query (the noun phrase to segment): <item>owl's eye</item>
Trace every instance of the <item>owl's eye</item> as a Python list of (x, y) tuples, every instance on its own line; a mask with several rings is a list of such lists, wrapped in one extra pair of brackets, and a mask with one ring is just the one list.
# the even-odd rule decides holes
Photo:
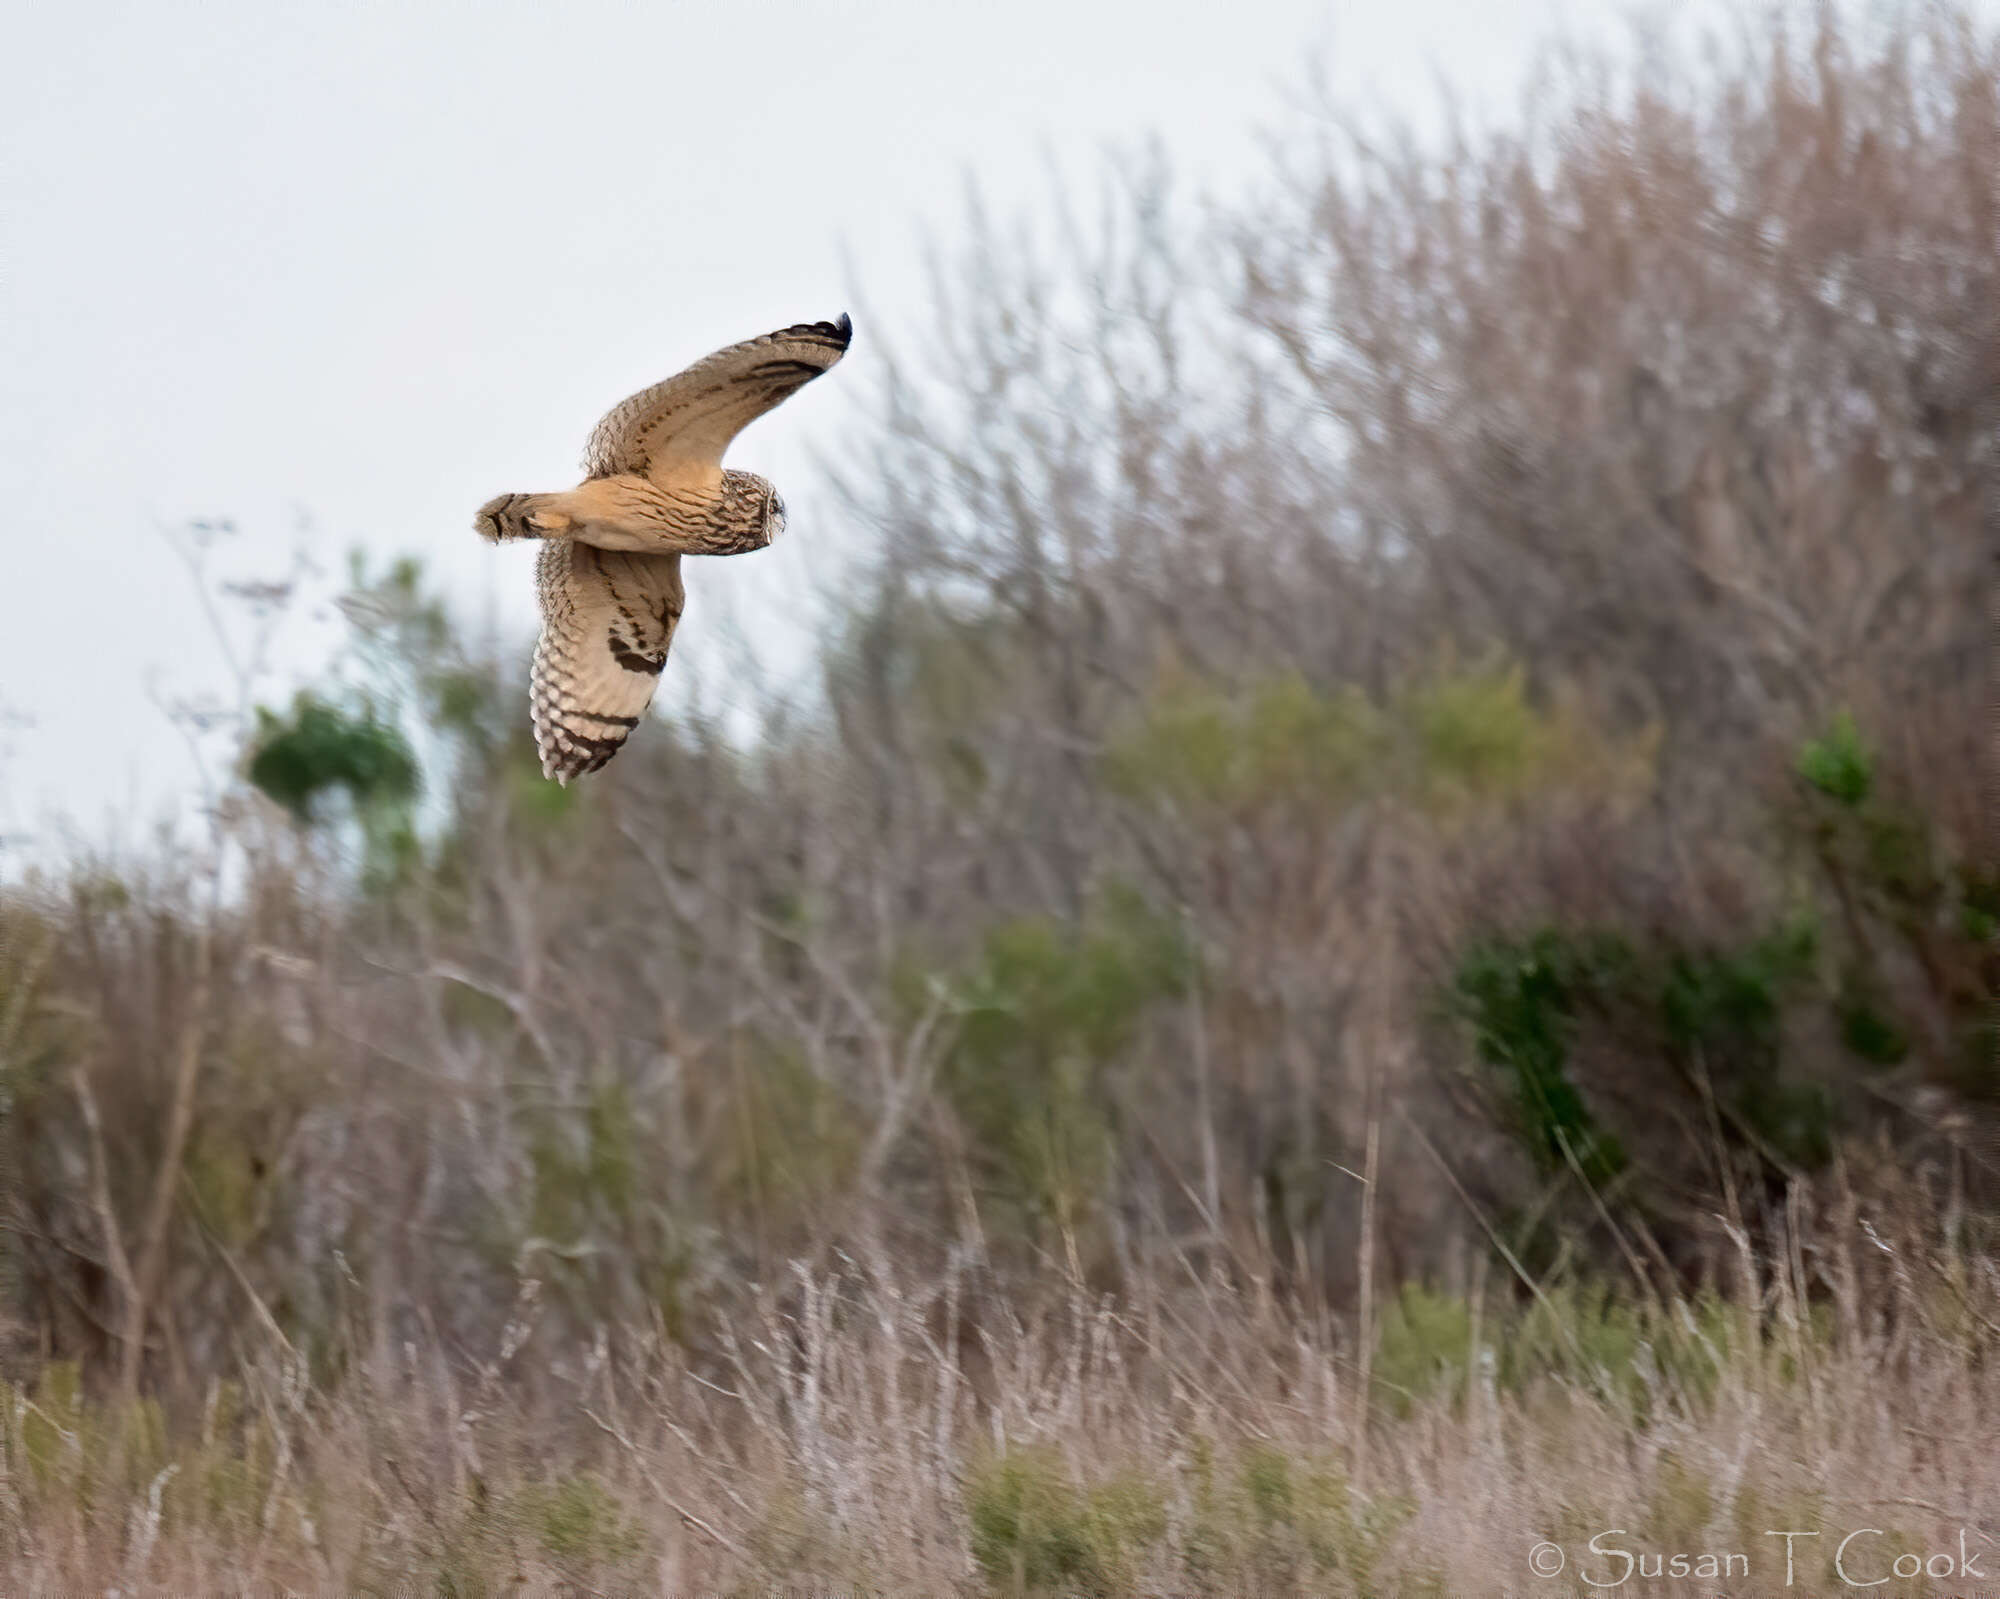
[(771, 500), (770, 509), (771, 515), (774, 520), (782, 525), (786, 519), (786, 509), (782, 498), (774, 492)]

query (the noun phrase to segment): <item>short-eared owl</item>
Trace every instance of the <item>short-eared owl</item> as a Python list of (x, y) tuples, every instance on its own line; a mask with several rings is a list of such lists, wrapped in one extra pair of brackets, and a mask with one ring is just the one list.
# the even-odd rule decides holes
[(669, 379), (625, 399), (600, 421), (586, 445), (583, 483), (569, 492), (501, 495), (479, 508), (475, 526), (488, 540), (544, 539), (538, 570), (543, 621), (530, 682), (534, 733), (544, 773), (560, 782), (603, 766), (621, 747), (652, 699), (685, 598), (679, 568), (682, 554), (725, 555), (762, 549), (784, 529), (784, 503), (767, 479), (720, 466), (725, 449), (741, 429), (839, 361), (851, 341), (851, 320), (843, 314), (837, 322), (795, 325), (718, 351)]

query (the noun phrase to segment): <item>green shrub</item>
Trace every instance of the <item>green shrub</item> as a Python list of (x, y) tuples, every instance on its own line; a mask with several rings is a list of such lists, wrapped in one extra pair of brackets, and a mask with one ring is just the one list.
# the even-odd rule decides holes
[(1813, 972), (1817, 941), (1811, 921), (1800, 918), (1740, 947), (1671, 953), (1659, 1003), (1668, 1039), (1679, 1049), (1719, 1050), (1769, 1060), (1777, 1053), (1782, 1010), (1790, 992)]
[(1470, 1309), (1463, 1300), (1438, 1294), (1418, 1283), (1407, 1282), (1387, 1308), (1381, 1322), (1372, 1370), (1382, 1401), (1399, 1414), (1407, 1415), (1415, 1403), (1441, 1390), (1450, 1395), (1459, 1394), (1473, 1359)]
[(626, 1560), (639, 1549), (642, 1539), (601, 1484), (588, 1474), (564, 1477), (528, 1497), (524, 1506), (530, 1513), (542, 1547), (568, 1567), (579, 1569)]
[(1416, 736), (1419, 773), (1434, 795), (1503, 795), (1529, 784), (1549, 761), (1562, 732), (1528, 703), (1525, 673), (1516, 666), (1436, 672), (1410, 686), (1400, 708)]
[(956, 1037), (944, 1065), (941, 1084), (969, 1134), (989, 1181), (1028, 1216), (1071, 1228), (1089, 1211), (1107, 1173), (1113, 1108), (1105, 1073), (1131, 1039), (1143, 1011), (1156, 1000), (1181, 991), (1188, 959), (1177, 930), (1129, 892), (1110, 891), (1080, 930), (1044, 917), (1018, 918), (990, 930), (972, 967), (952, 984), (960, 1006)]
[(1322, 693), (1297, 674), (1285, 674), (1234, 697), (1209, 688), (1178, 688), (1151, 703), (1138, 722), (1111, 746), (1106, 758), (1106, 776), (1114, 790), (1136, 797), (1165, 800), (1190, 813), (1235, 812), (1278, 801), (1315, 800), (1333, 802), (1358, 793), (1385, 756), (1387, 733), (1380, 716), (1357, 690), (1349, 688)]
[(1691, 1407), (1706, 1403), (1735, 1340), (1739, 1313), (1710, 1294), (1661, 1306), (1631, 1297), (1602, 1279), (1544, 1282), (1540, 1293), (1518, 1301), (1504, 1299), (1489, 1312), (1479, 1352), (1471, 1347), (1472, 1314), (1465, 1301), (1407, 1282), (1382, 1317), (1372, 1370), (1382, 1405), (1405, 1417), (1420, 1403), (1438, 1396), (1456, 1404), (1478, 1360), (1488, 1361), (1489, 1380), (1508, 1393), (1525, 1394), (1541, 1381), (1554, 1380), (1578, 1387), (1643, 1417), (1660, 1398)]
[(1524, 670), (1504, 663), (1467, 667), (1447, 659), (1405, 681), (1378, 704), (1351, 683), (1320, 687), (1292, 671), (1231, 692), (1212, 686), (1176, 685), (1156, 697), (1110, 746), (1105, 757), (1106, 780), (1115, 793), (1172, 806), (1194, 819), (1250, 813), (1273, 806), (1334, 809), (1371, 797), (1392, 796), (1434, 812), (1509, 799), (1564, 778), (1604, 781), (1650, 769), (1651, 737), (1616, 746), (1594, 737), (1573, 718), (1546, 712), (1530, 702)]
[(836, 1088), (816, 1075), (797, 1051), (752, 1038), (742, 1044), (731, 1081), (731, 1110), (718, 1177), (723, 1200), (766, 1218), (807, 1214), (845, 1186), (859, 1162), (863, 1140), (855, 1116)]
[[(1541, 1171), (1554, 1175), (1574, 1161), (1594, 1188), (1627, 1170), (1626, 1150), (1616, 1134), (1601, 1128), (1571, 1071), (1571, 1055), (1582, 1024), (1589, 1020), (1631, 1060), (1657, 1060), (1674, 1068), (1664, 1083), (1687, 1082), (1696, 1071), (1708, 1074), (1718, 1098), (1763, 1145), (1797, 1166), (1816, 1167), (1829, 1158), (1837, 1121), (1835, 1101), (1824, 1083), (1786, 1074), (1783, 1050), (1785, 1016), (1793, 1005), (1812, 992), (1819, 938), (1812, 920), (1798, 916), (1742, 944), (1723, 947), (1635, 946), (1617, 933), (1544, 928), (1527, 937), (1475, 941), (1459, 959), (1450, 994), (1453, 1010), (1469, 1024), (1476, 1055), (1503, 1075), (1517, 1132)], [(1879, 1017), (1853, 1017), (1854, 1039), (1885, 1049), (1893, 1046)]]
[(528, 1125), (529, 1186), (525, 1236), (496, 1235), (501, 1267), (516, 1268), (522, 1248), (532, 1243), (535, 1256), (526, 1269), (547, 1280), (573, 1312), (584, 1320), (656, 1312), (671, 1333), (682, 1325), (681, 1295), (687, 1274), (690, 1245), (687, 1222), (668, 1202), (665, 1175), (647, 1153), (654, 1140), (622, 1080), (602, 1071), (587, 1086), (582, 1105), (570, 1111), (536, 1111)]
[(1872, 1064), (1886, 1066), (1897, 1064), (1908, 1056), (1911, 1046), (1909, 1035), (1890, 1010), (1874, 983), (1856, 973), (1843, 985), (1836, 1001), (1836, 1015), (1843, 1044), (1857, 1057)]
[(1590, 1181), (1600, 1183), (1622, 1171), (1626, 1158), (1616, 1137), (1600, 1129), (1568, 1073), (1567, 1060), (1579, 1012), (1590, 999), (1629, 979), (1630, 952), (1617, 938), (1572, 936), (1546, 929), (1525, 941), (1499, 940), (1477, 943), (1460, 959), (1454, 982), (1456, 1009), (1470, 1022), (1479, 1058), (1507, 1075), (1518, 1126), (1537, 1163), (1546, 1171), (1563, 1171), (1572, 1156)]
[(250, 783), (306, 824), (320, 819), (325, 796), (344, 790), (358, 815), (407, 805), (420, 791), (420, 776), (414, 754), (402, 732), (365, 703), (350, 711), (306, 691), (299, 694), (289, 715), (282, 717), (259, 707), (257, 730), (251, 743), (247, 771)]
[(1329, 1459), (1295, 1455), (1266, 1444), (1250, 1443), (1236, 1459), (1233, 1472), (1217, 1472), (1213, 1449), (1206, 1439), (1198, 1439), (1191, 1455), (1192, 1514), (1178, 1551), (1190, 1586), (1202, 1591), (1245, 1588), (1253, 1592), (1370, 1592), (1391, 1538), (1415, 1510), (1409, 1500), (1393, 1497), (1357, 1501), (1344, 1471)]
[(1838, 714), (1822, 736), (1808, 741), (1800, 751), (1796, 767), (1802, 777), (1818, 791), (1845, 806), (1855, 808), (1867, 801), (1873, 782), (1874, 758), (1863, 742), (1854, 718), (1845, 711)]
[(1828, 1085), (1786, 1074), (1782, 1056), (1783, 1018), (1790, 1000), (1807, 991), (1816, 961), (1817, 937), (1812, 922), (1799, 917), (1764, 936), (1733, 949), (1678, 952), (1669, 958), (1660, 1000), (1662, 1022), (1670, 1047), (1687, 1060), (1698, 1057), (1716, 1080), (1716, 1089), (1763, 1141), (1795, 1166), (1818, 1168), (1830, 1158), (1837, 1117)]
[(1061, 1591), (1105, 1592), (1126, 1587), (1134, 1561), (1166, 1532), (1164, 1502), (1156, 1486), (1137, 1473), (1124, 1473), (1092, 1486), (1079, 1487), (1052, 1450), (1018, 1447), (971, 1469), (964, 1487), (973, 1555), (992, 1592), (1015, 1594)]

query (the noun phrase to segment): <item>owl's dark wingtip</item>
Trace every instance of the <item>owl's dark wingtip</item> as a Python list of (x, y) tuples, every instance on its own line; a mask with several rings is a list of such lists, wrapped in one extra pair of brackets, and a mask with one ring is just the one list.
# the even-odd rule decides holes
[(795, 338), (831, 346), (844, 354), (851, 340), (852, 324), (850, 316), (844, 311), (835, 322), (821, 321), (794, 325), (769, 336), (773, 339)]

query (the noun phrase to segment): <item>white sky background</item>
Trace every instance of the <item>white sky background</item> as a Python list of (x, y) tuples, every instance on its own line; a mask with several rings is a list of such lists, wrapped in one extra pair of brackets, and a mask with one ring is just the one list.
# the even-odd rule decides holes
[[(350, 545), (420, 556), (473, 622), (493, 621), (526, 650), (534, 622), (532, 550), (488, 548), (470, 530), (471, 511), (496, 492), (570, 486), (587, 430), (611, 403), (724, 342), (865, 303), (848, 362), (743, 435), (729, 460), (778, 478), (791, 514), (786, 540), (746, 560), (690, 563), (690, 605), (659, 700), (668, 704), (718, 650), (725, 620), (799, 658), (815, 527), (827, 519), (809, 459), (848, 432), (843, 380), (862, 381), (878, 333), (908, 347), (924, 324), (923, 238), (952, 241), (970, 177), (1002, 217), (1046, 194), (1045, 151), (1087, 176), (1101, 147), (1157, 134), (1188, 185), (1217, 192), (1266, 169), (1256, 143), (1321, 47), (1342, 97), (1429, 117), (1442, 77), (1483, 117), (1506, 115), (1538, 44), (1563, 21), (1588, 38), (1620, 39), (1624, 8), (1588, 0), (1004, 0), (857, 0), (851, 4), (272, 4), (11, 4), (5, 31), (15, 68), (0, 107), (0, 541), (0, 705), (33, 719), (0, 735), (0, 832), (128, 842), (188, 796), (193, 767), (150, 694), (221, 691), (227, 682), (187, 576), (158, 530), (193, 516), (234, 517), (231, 574), (276, 573), (308, 517), (320, 562), (337, 577)], [(283, 661), (306, 668), (337, 632), (296, 628)]]

